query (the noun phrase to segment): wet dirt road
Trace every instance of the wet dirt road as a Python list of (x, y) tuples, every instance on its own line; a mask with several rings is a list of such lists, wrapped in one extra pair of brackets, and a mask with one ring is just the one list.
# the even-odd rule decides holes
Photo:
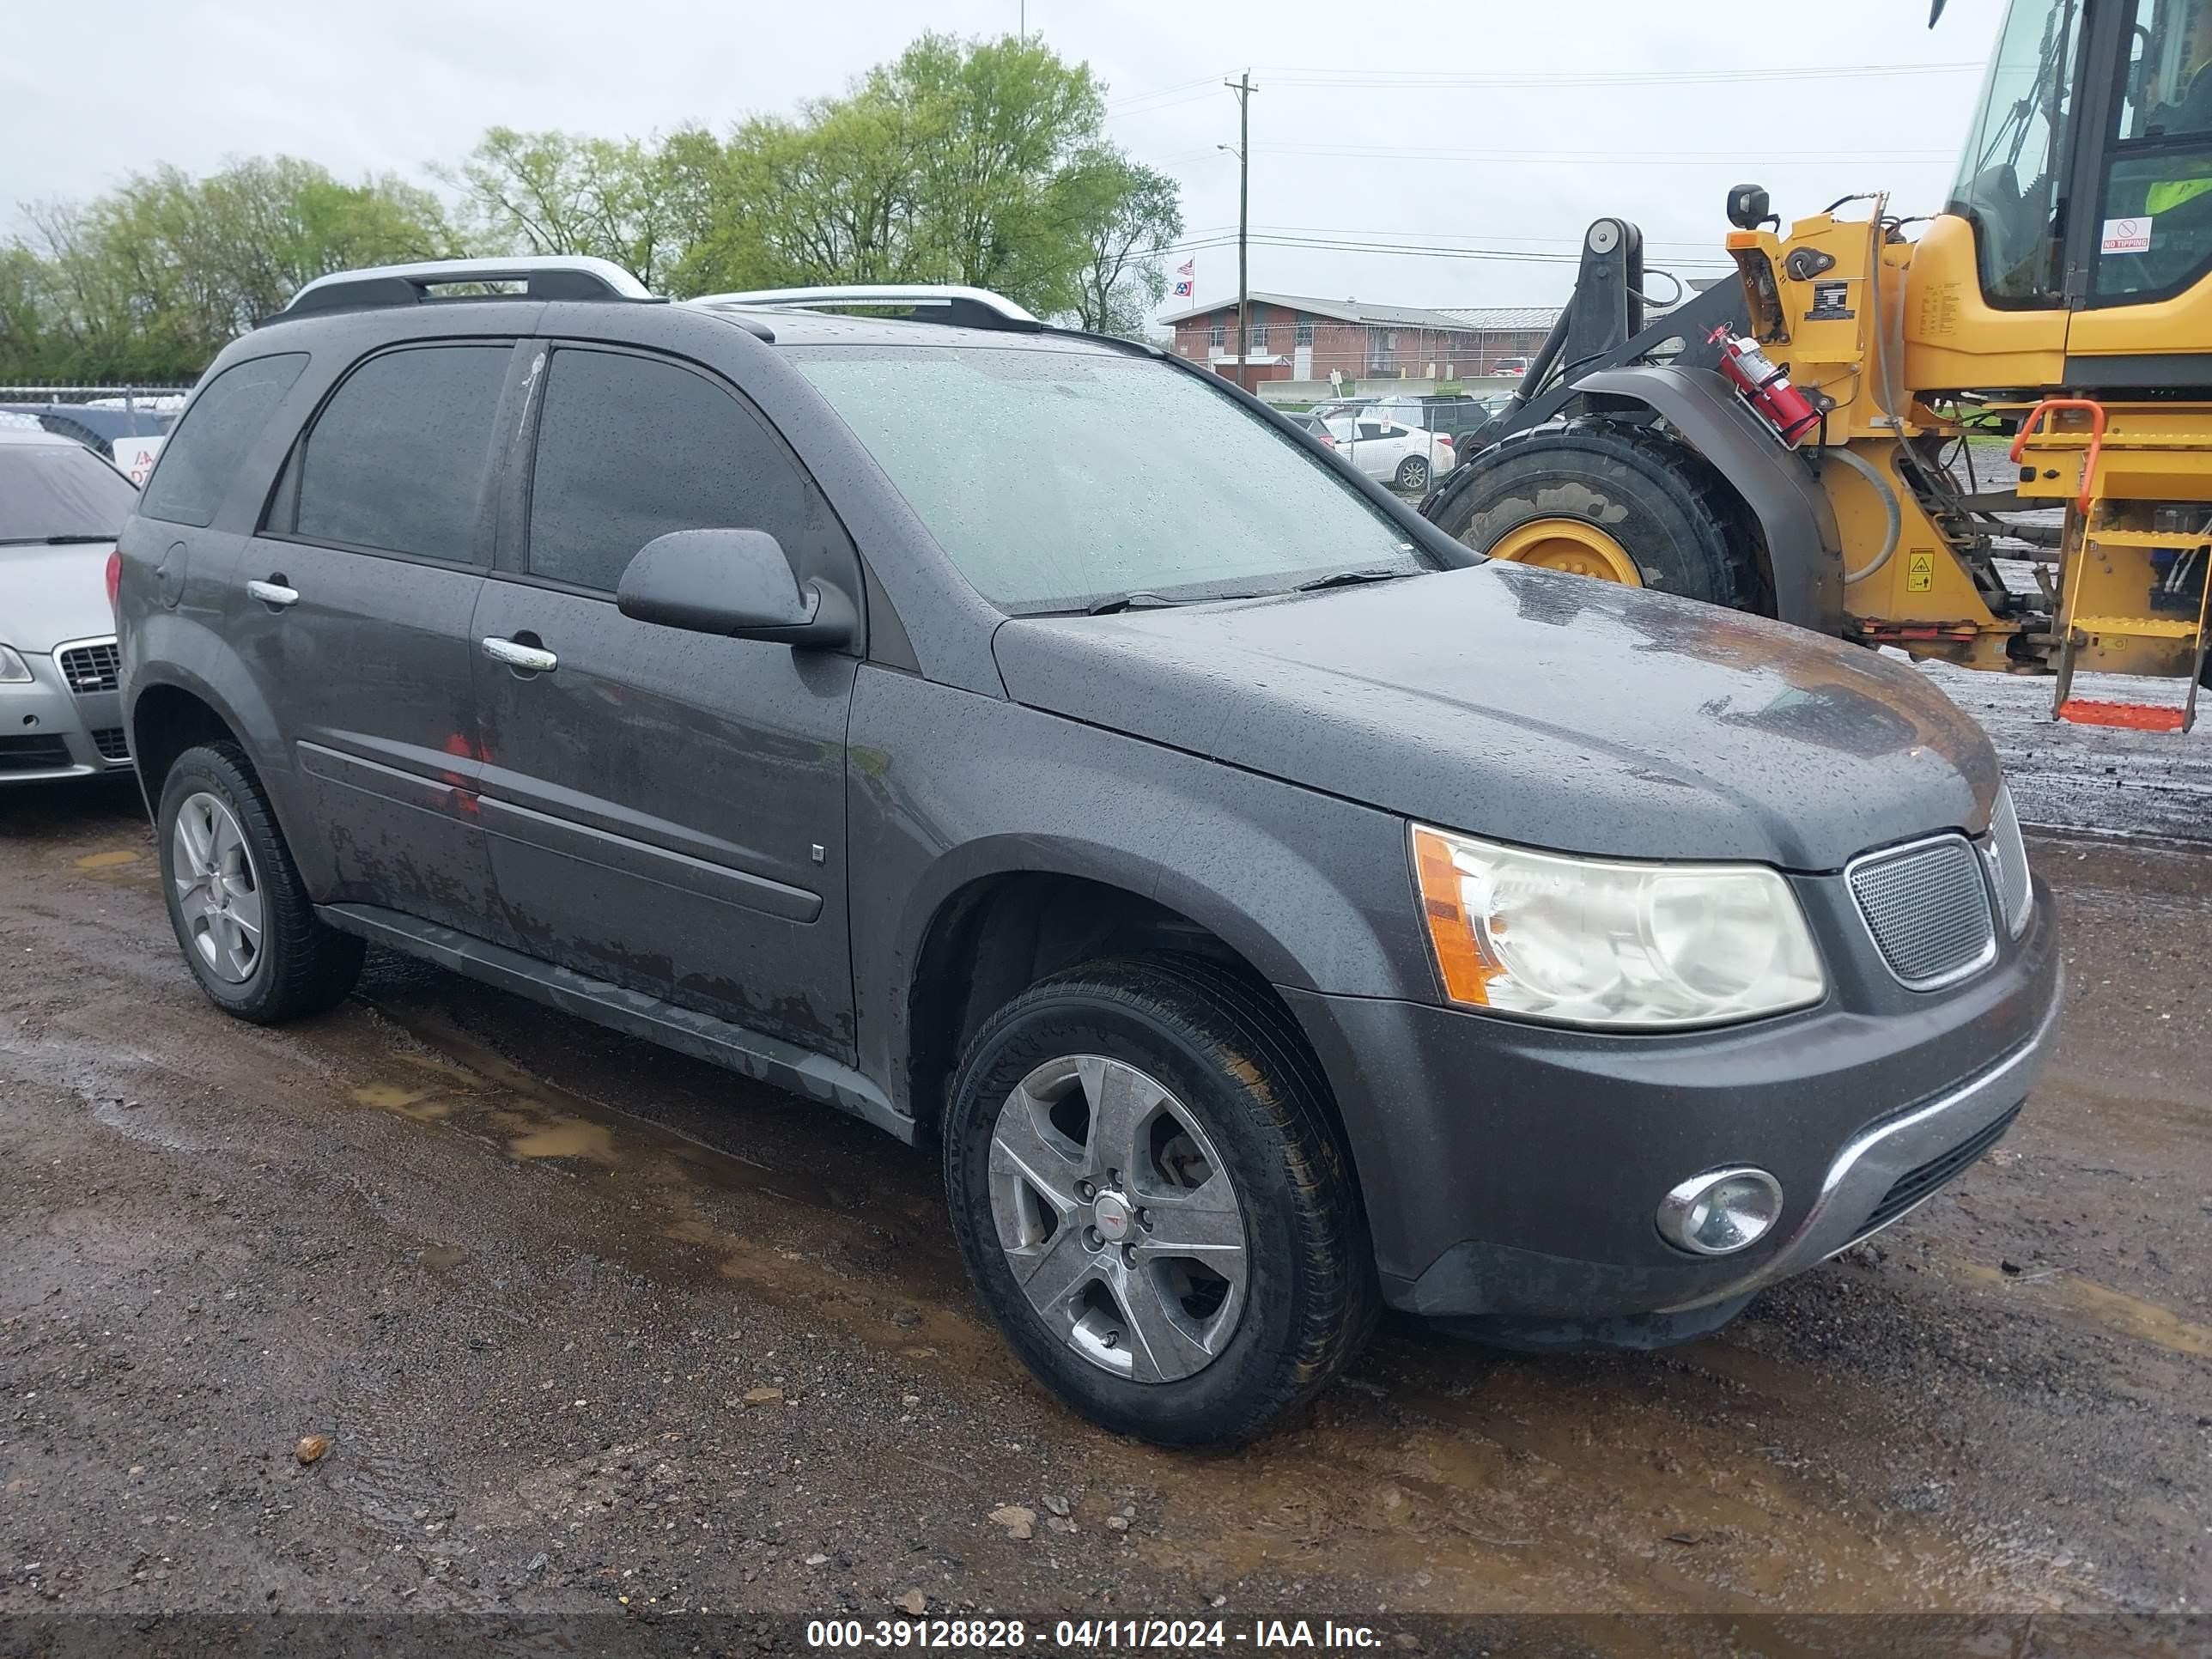
[[(1112, 1439), (1061, 1413), (1007, 1358), (966, 1293), (929, 1162), (820, 1109), (427, 969), (379, 957), (356, 1000), (329, 1017), (276, 1031), (230, 1023), (204, 1002), (176, 957), (158, 896), (150, 840), (129, 793), (8, 793), (0, 822), (0, 1610), (763, 1607), (877, 1617), (908, 1607), (1104, 1616), (1224, 1611), (2191, 1609), (2212, 1592), (2212, 855), (2039, 840), (2033, 849), (2067, 913), (2072, 994), (2049, 1079), (2000, 1152), (1897, 1230), (1763, 1298), (1723, 1335), (1661, 1355), (1595, 1359), (1503, 1358), (1395, 1323), (1315, 1410), (1237, 1456), (1175, 1456)], [(1035, 1511), (1029, 1538), (990, 1517), (1005, 1505)], [(294, 1456), (306, 1435), (330, 1441), (312, 1467)]]

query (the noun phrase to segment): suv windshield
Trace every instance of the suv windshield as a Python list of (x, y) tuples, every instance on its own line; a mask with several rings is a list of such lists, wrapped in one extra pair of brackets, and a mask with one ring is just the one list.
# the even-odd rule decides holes
[(71, 540), (103, 541), (114, 539), (136, 501), (136, 491), (125, 477), (77, 443), (0, 443), (0, 547)]
[(860, 438), (970, 584), (1001, 609), (1018, 613), (1079, 610), (1132, 593), (1154, 603), (1282, 592), (1345, 569), (1415, 571), (1433, 568), (1401, 528), (1331, 471), (1269, 425), (1185, 373), (1157, 362), (1089, 350), (919, 345), (915, 347), (793, 347), (790, 356)]

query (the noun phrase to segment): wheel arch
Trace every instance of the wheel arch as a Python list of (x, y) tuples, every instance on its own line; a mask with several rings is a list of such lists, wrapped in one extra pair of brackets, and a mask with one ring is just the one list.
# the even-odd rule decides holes
[[(199, 742), (229, 741), (240, 747), (268, 797), (270, 809), (311, 892), (324, 892), (328, 887), (327, 856), (319, 840), (298, 835), (291, 775), (285, 765), (275, 714), (249, 678), (227, 675), (230, 687), (216, 684), (174, 658), (163, 655), (156, 670), (132, 674), (127, 690), (125, 716), (136, 769), (149, 816), (157, 816), (164, 779), (177, 757)], [(137, 649), (142, 660), (152, 654), (142, 642)]]
[(1283, 945), (1248, 922), (1182, 895), (1164, 896), (1140, 876), (1041, 866), (1033, 862), (970, 874), (936, 900), (915, 933), (904, 996), (906, 1107), (915, 1118), (917, 1140), (933, 1139), (945, 1108), (947, 1085), (969, 1040), (990, 1014), (1040, 979), (1086, 961), (1170, 952), (1209, 959), (1240, 975), (1280, 1011), (1289, 1029), (1311, 1054), (1303, 1020), (1274, 988), (1285, 975), (1300, 982), (1306, 977)]
[(1840, 537), (1832, 504), (1816, 479), (1742, 404), (1723, 377), (1711, 370), (1662, 366), (1641, 366), (1594, 372), (1575, 384), (1595, 412), (1647, 410), (1664, 419), (1684, 445), (1708, 463), (1741, 501), (1760, 536), (1762, 570), (1778, 619), (1833, 636), (1843, 632), (1844, 617)]

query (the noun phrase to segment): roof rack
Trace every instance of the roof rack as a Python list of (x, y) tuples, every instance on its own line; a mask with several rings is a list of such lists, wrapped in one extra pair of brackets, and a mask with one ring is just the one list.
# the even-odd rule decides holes
[(441, 298), (431, 291), (441, 287), (499, 283), (520, 284), (521, 293), (451, 297), (475, 299), (522, 298), (535, 300), (644, 302), (657, 300), (635, 276), (611, 262), (592, 257), (548, 256), (539, 257), (468, 258), (390, 265), (332, 273), (303, 285), (278, 316), (289, 318), (311, 313), (413, 305)]
[(1036, 332), (1044, 325), (1034, 314), (1007, 297), (977, 287), (952, 284), (832, 285), (734, 292), (702, 296), (686, 303), (710, 307), (742, 307), (785, 310), (835, 311), (853, 308), (909, 308), (914, 313), (910, 320), (1007, 331)]

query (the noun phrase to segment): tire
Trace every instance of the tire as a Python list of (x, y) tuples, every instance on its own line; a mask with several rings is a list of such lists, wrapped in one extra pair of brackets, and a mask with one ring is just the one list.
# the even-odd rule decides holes
[[(995, 1013), (970, 1041), (952, 1085), (944, 1130), (946, 1188), (956, 1232), (971, 1279), (993, 1321), (1034, 1375), (1070, 1407), (1103, 1428), (1169, 1447), (1231, 1446), (1251, 1440), (1319, 1391), (1367, 1340), (1378, 1307), (1371, 1248), (1355, 1181), (1328, 1106), (1327, 1085), (1289, 1017), (1259, 988), (1198, 957), (1153, 957), (1092, 963), (1038, 982)], [(1112, 1126), (1088, 1109), (1094, 1097), (1120, 1104)], [(1141, 1254), (1133, 1265), (1109, 1235), (1116, 1225)], [(1201, 1243), (1209, 1268), (1164, 1243)], [(1087, 1208), (1075, 1181), (1097, 1176)], [(1137, 1146), (1127, 1170), (1114, 1148)]]
[[(365, 951), (363, 941), (331, 928), (318, 918), (261, 787), (242, 750), (231, 743), (192, 747), (177, 758), (165, 778), (155, 824), (164, 889), (172, 924), (188, 964), (208, 997), (228, 1013), (255, 1024), (273, 1024), (325, 1011), (347, 997), (358, 979)], [(204, 843), (207, 857), (192, 851)], [(253, 925), (259, 932), (248, 950)]]
[(1396, 471), (1395, 481), (1395, 487), (1402, 491), (1425, 490), (1428, 486), (1431, 476), (1430, 463), (1421, 456), (1409, 456), (1401, 461)]
[(1672, 440), (1605, 421), (1584, 420), (1516, 434), (1471, 458), (1431, 507), (1437, 526), (1477, 551), (1487, 552), (1516, 529), (1537, 520), (1562, 518), (1584, 521), (1604, 530), (1632, 557), (1646, 586), (1740, 610), (1771, 611), (1740, 506), (1723, 479), (1702, 457)]

